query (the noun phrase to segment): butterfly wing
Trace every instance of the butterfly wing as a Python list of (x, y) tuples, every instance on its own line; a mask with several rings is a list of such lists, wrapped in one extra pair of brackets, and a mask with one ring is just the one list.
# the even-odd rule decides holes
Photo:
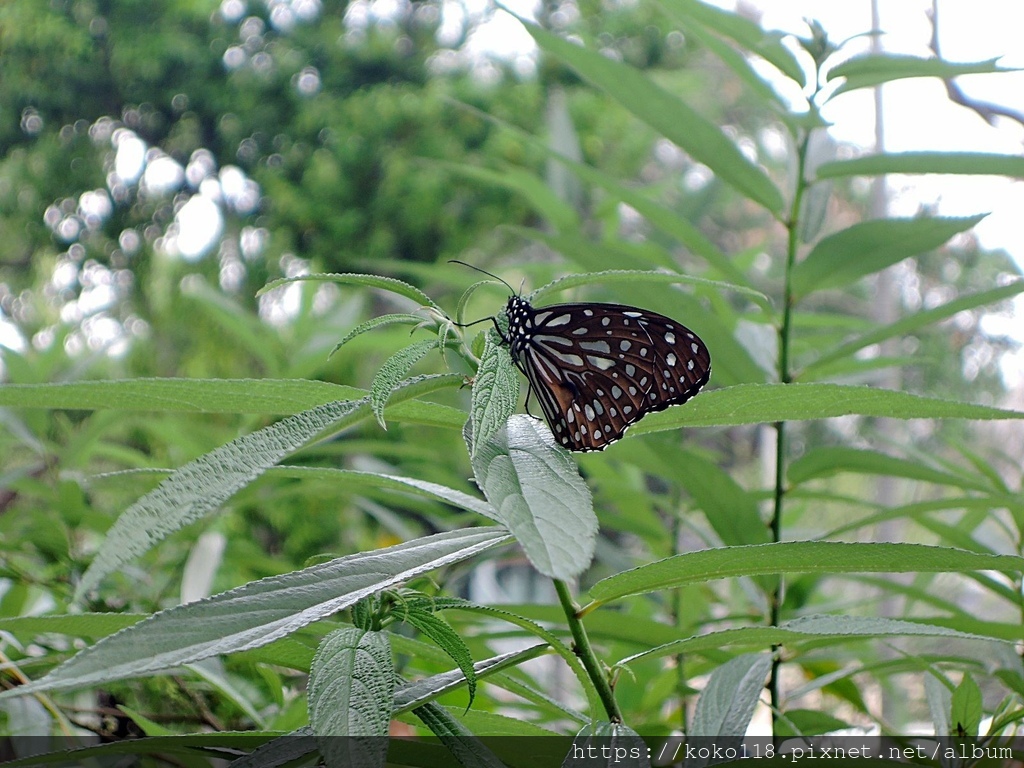
[(665, 316), (626, 305), (591, 303), (553, 305), (536, 310), (515, 296), (509, 303), (509, 338), (513, 358), (526, 375), (540, 403), (546, 419), (560, 444), (573, 451), (601, 450), (622, 437), (628, 427), (646, 414), (685, 402), (699, 392), (710, 377), (710, 354), (701, 340), (689, 329)]

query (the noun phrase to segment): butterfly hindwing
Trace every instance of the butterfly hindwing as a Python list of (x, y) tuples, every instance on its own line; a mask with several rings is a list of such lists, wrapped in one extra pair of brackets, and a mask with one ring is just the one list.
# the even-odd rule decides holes
[(592, 303), (561, 304), (535, 309), (524, 299), (513, 295), (506, 308), (509, 321), (507, 341), (514, 361), (527, 377), (558, 443), (573, 451), (600, 450), (622, 437), (628, 427), (647, 413), (685, 402), (700, 391), (710, 376), (710, 356), (704, 343), (691, 331), (672, 319), (627, 305)]

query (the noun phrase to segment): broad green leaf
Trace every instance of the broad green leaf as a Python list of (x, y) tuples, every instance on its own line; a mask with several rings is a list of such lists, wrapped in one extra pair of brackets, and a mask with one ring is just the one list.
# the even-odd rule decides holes
[(560, 768), (617, 768), (624, 764), (634, 768), (650, 768), (650, 751), (642, 737), (635, 730), (624, 724), (602, 720), (583, 726), (574, 738), (568, 753), (562, 763)]
[(810, 365), (805, 370), (809, 372), (835, 361), (852, 355), (860, 349), (889, 339), (903, 336), (964, 311), (993, 304), (1012, 297), (1024, 291), (1024, 280), (1017, 280), (1011, 283), (990, 290), (963, 296), (933, 308), (919, 311), (909, 315), (891, 324), (866, 333), (827, 352)]
[(961, 682), (953, 692), (951, 700), (950, 729), (949, 735), (954, 737), (977, 736), (983, 711), (982, 694), (977, 684), (969, 674), (965, 673)]
[(740, 193), (763, 206), (775, 215), (782, 211), (783, 196), (765, 173), (745, 157), (735, 144), (722, 133), (719, 128), (701, 116), (682, 100), (658, 86), (646, 73), (563, 39), (524, 19), (520, 19), (542, 50), (567, 64), (593, 85), (603, 90), (639, 119), (682, 148), (697, 161), (707, 166), (723, 181), (734, 187)]
[(342, 346), (358, 336), (373, 329), (389, 325), (398, 324), (417, 326), (424, 323), (424, 317), (408, 313), (399, 313), (397, 314), (387, 314), (372, 318), (358, 325), (336, 344), (329, 356), (333, 356)]
[(703, 287), (718, 291), (724, 291), (738, 293), (766, 308), (770, 307), (770, 301), (767, 296), (757, 291), (744, 287), (697, 277), (659, 271), (637, 270), (609, 270), (601, 272), (576, 274), (562, 277), (536, 289), (527, 296), (527, 300), (532, 302), (544, 296), (588, 284), (605, 284), (621, 282), (630, 283), (689, 284)]
[(905, 174), (948, 174), (993, 175), (1024, 179), (1024, 156), (980, 152), (930, 152), (923, 151), (885, 154), (876, 154), (822, 164), (815, 170), (816, 179), (838, 178), (861, 175), (869, 176), (900, 173)]
[[(357, 400), (329, 403), (285, 419), (220, 447), (185, 465), (125, 510), (109, 531), (99, 551), (80, 581), (75, 594), (76, 602), (106, 576), (147, 551), (168, 535), (214, 511), (231, 496), (282, 459), (329, 429), (339, 429), (363, 418), (370, 405), (368, 397)], [(401, 388), (399, 395), (403, 400), (435, 388), (442, 378), (412, 380)]]
[(806, 257), (794, 267), (792, 274), (792, 288), (796, 299), (816, 290), (844, 287), (867, 275), (872, 274), (907, 258), (939, 247), (955, 235), (971, 228), (983, 219), (984, 215), (959, 218), (922, 217), (910, 219), (883, 219), (860, 222), (820, 240)]
[(986, 492), (993, 490), (989, 483), (981, 482), (969, 474), (957, 475), (941, 471), (914, 461), (864, 449), (857, 449), (840, 446), (827, 446), (813, 449), (791, 463), (787, 469), (788, 482), (796, 485), (815, 479), (833, 476), (843, 472), (898, 477)]
[(321, 753), (328, 768), (382, 768), (387, 759), (388, 736), (395, 683), (395, 672), (387, 637), (383, 633), (349, 627), (336, 630), (324, 638), (313, 661), (308, 688), (309, 718)]
[(811, 573), (823, 574), (850, 573), (960, 572), (982, 570), (1013, 572), (1024, 570), (1024, 557), (1009, 555), (986, 555), (950, 548), (911, 544), (802, 541), (710, 549), (678, 555), (635, 568), (597, 582), (589, 591), (590, 599), (599, 604), (631, 595), (640, 594), (723, 578), (764, 574)]
[(941, 626), (884, 618), (860, 617), (849, 615), (810, 615), (790, 621), (784, 622), (777, 627), (757, 626), (716, 631), (680, 640), (643, 651), (620, 660), (618, 664), (629, 664), (638, 660), (658, 658), (681, 654), (717, 654), (721, 649), (729, 647), (764, 647), (778, 645), (792, 646), (805, 641), (811, 641), (817, 644), (824, 639), (843, 642), (853, 639), (893, 636), (923, 636), (990, 641), (990, 637), (961, 632)]
[(484, 348), (473, 382), (471, 397), (471, 414), (473, 441), (471, 451), (475, 453), (477, 445), (484, 444), (498, 431), (502, 428), (515, 411), (519, 401), (519, 377), (507, 349), (495, 329), (489, 329), (485, 335)]
[(842, 76), (847, 81), (838, 87), (832, 96), (861, 88), (870, 87), (904, 78), (932, 77), (947, 80), (966, 74), (980, 74), (1017, 71), (1015, 69), (999, 67), (996, 58), (980, 62), (958, 63), (949, 62), (936, 58), (923, 58), (907, 55), (885, 53), (881, 54), (867, 54), (854, 57), (830, 69), (826, 78), (830, 82)]
[(408, 624), (418, 630), (440, 648), (456, 663), (465, 679), (469, 695), (469, 706), (471, 706), (476, 692), (476, 677), (472, 656), (464, 641), (444, 619), (434, 613), (417, 609), (402, 614), (402, 619)]
[(748, 51), (760, 56), (802, 87), (806, 85), (806, 74), (794, 55), (782, 42), (783, 36), (781, 32), (764, 30), (754, 22), (738, 13), (727, 11), (697, 0), (662, 0), (662, 5), (685, 24), (687, 34), (692, 32), (695, 22), (711, 29), (721, 35), (729, 38)]
[(505, 427), (486, 441), (476, 441), (472, 462), (477, 483), (492, 506), (523, 548), (532, 565), (544, 575), (561, 580), (571, 579), (586, 570), (593, 557), (598, 526), (589, 489), (579, 474), (578, 468), (567, 451), (556, 444), (553, 434), (537, 419), (522, 414), (509, 417)]
[(104, 639), (82, 651), (40, 679), (1, 694), (3, 698), (43, 691), (107, 684), (112, 681), (162, 672), (209, 657), (263, 646), (379, 592), (435, 569), (465, 560), (509, 539), (506, 530), (493, 527), (446, 532), (380, 550), (354, 554), (298, 571), (259, 580), (197, 602), (176, 606)]
[(281, 286), (302, 281), (327, 282), (376, 288), (403, 296), (411, 300), (418, 305), (431, 307), (440, 311), (440, 309), (430, 297), (414, 286), (399, 279), (368, 274), (346, 273), (321, 273), (278, 279), (269, 283), (260, 290), (257, 295), (262, 295)]
[(430, 339), (416, 342), (400, 350), (390, 357), (381, 367), (373, 379), (370, 390), (371, 409), (378, 423), (382, 428), (386, 429), (384, 418), (384, 409), (395, 390), (399, 387), (410, 369), (429, 352), (438, 347), (438, 339)]
[(772, 655), (768, 653), (739, 655), (714, 670), (697, 701), (688, 735), (699, 737), (740, 737), (745, 734), (772, 666)]

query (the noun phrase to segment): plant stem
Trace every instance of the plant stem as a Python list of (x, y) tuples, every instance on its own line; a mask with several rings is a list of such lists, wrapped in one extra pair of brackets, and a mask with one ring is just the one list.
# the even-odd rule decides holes
[[(779, 332), (779, 361), (778, 365), (779, 381), (785, 385), (792, 381), (790, 361), (790, 344), (792, 333), (792, 317), (795, 300), (792, 289), (792, 274), (799, 242), (798, 230), (801, 205), (806, 186), (805, 175), (809, 135), (805, 135), (799, 144), (797, 158), (797, 178), (790, 212), (787, 222), (787, 249), (784, 273), (784, 299), (782, 323)], [(782, 518), (786, 491), (785, 476), (786, 422), (775, 422), (776, 444), (773, 512), (770, 522), (772, 541), (780, 542), (782, 538)], [(780, 709), (780, 661), (777, 656), (773, 662), (769, 684), (773, 724)], [(770, 626), (779, 626), (784, 587), (781, 575), (770, 597)]]
[(574, 643), (574, 651), (581, 661), (586, 671), (596, 688), (609, 720), (615, 723), (621, 723), (623, 719), (614, 696), (609, 680), (593, 650), (579, 615), (580, 606), (575, 601), (566, 582), (555, 579), (554, 585), (567, 620)]

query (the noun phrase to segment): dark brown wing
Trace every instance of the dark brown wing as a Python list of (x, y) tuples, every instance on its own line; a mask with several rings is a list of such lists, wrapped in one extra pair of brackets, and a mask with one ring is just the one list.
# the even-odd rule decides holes
[(710, 353), (697, 335), (674, 320), (652, 312), (624, 305), (592, 303), (555, 305), (534, 310), (524, 317), (522, 305), (516, 306), (521, 322), (510, 324), (510, 339), (514, 358), (526, 374), (558, 443), (572, 451), (600, 450), (622, 437), (628, 427), (647, 413), (685, 402), (699, 392), (710, 377)]

